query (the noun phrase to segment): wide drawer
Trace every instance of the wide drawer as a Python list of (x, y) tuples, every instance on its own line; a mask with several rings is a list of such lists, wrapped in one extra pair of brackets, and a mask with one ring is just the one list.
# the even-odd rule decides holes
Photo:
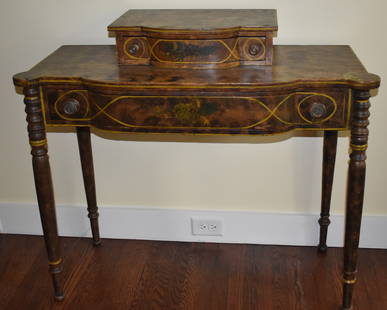
[(243, 96), (235, 94), (219, 95), (164, 95), (104, 94), (82, 89), (60, 89), (47, 87), (42, 90), (41, 94), (44, 107), (46, 125), (89, 126), (107, 130), (137, 132), (159, 132), (233, 134), (267, 134), (287, 131), (298, 128), (305, 129), (328, 129), (343, 130), (348, 128), (350, 114), (351, 90), (347, 88), (321, 89), (309, 89), (278, 94)]
[(117, 51), (118, 59), (120, 64), (150, 64), (163, 67), (182, 67), (186, 68), (191, 67), (197, 68), (216, 67), (232, 67), (240, 64), (249, 65), (268, 65), (272, 64), (272, 42), (270, 37), (263, 36), (257, 37), (237, 37), (222, 39), (162, 39), (147, 37), (133, 37), (122, 35), (117, 35)]
[(150, 65), (173, 68), (179, 67), (188, 68), (227, 68), (242, 65), (272, 65), (272, 39), (278, 29), (277, 22), (276, 10), (129, 10), (110, 25), (107, 30), (116, 37), (116, 45), (119, 64), (132, 65)]

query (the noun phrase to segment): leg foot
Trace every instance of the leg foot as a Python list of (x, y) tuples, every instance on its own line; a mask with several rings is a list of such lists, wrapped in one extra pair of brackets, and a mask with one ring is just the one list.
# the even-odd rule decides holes
[(101, 244), (101, 240), (93, 240), (93, 244), (95, 247), (99, 247)]
[(318, 247), (318, 251), (321, 253), (326, 253), (328, 248), (326, 244), (319, 244)]
[[(56, 301), (62, 301), (64, 298), (64, 293), (61, 285), (59, 284), (61, 283), (60, 278), (59, 280), (60, 274), (58, 273), (52, 273), (52, 278), (55, 294), (54, 292), (54, 297)], [(60, 269), (59, 273), (61, 271)]]
[[(56, 301), (60, 301), (64, 300), (64, 295), (63, 291), (59, 290), (57, 291), (55, 291), (54, 297)], [(55, 287), (55, 284), (54, 285)]]

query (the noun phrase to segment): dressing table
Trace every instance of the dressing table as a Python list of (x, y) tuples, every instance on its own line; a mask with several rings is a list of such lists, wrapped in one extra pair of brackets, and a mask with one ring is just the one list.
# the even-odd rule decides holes
[(319, 252), (327, 251), (326, 243), (338, 131), (350, 131), (350, 147), (347, 194), (343, 283), (343, 309), (350, 309), (357, 272), (357, 256), (364, 195), (370, 90), (378, 88), (380, 83), (379, 76), (368, 73), (349, 46), (272, 46), (272, 38), (278, 29), (275, 10), (130, 10), (107, 28), (116, 36), (117, 45), (88, 45), (62, 46), (30, 70), (13, 76), (14, 85), (23, 89), (36, 190), (48, 257), (49, 270), (53, 279), (55, 298), (60, 301), (64, 296), (60, 274), (63, 266), (57, 229), (53, 188), (47, 149), (46, 128), (70, 126), (76, 129), (94, 245), (100, 244), (96, 195), (90, 135), (90, 129), (123, 133), (170, 133), (228, 135), (259, 135), (278, 134), (295, 130), (303, 132), (311, 130), (324, 132), (322, 192)]

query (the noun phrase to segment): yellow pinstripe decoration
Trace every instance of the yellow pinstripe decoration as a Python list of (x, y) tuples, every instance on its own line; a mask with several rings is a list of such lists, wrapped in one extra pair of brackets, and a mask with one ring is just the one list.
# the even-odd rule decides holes
[(25, 99), (28, 100), (38, 100), (39, 98), (40, 97), (34, 96), (35, 97), (26, 96)]
[(349, 284), (355, 284), (356, 283), (356, 279), (350, 280), (348, 280), (344, 279), (344, 281), (343, 279), (344, 283)]
[(30, 140), (29, 142), (31, 146), (36, 147), (42, 146), (46, 144), (47, 142), (47, 140), (45, 139), (41, 140), (37, 140), (37, 141)]
[[(223, 129), (227, 130), (246, 129), (252, 128), (267, 121), (268, 120), (273, 117), (277, 119), (280, 122), (286, 125), (302, 125), (313, 124), (314, 122), (306, 119), (302, 114), (300, 110), (300, 105), (307, 99), (313, 96), (321, 96), (329, 99), (334, 105), (334, 110), (325, 118), (314, 123), (326, 122), (335, 115), (337, 108), (337, 104), (334, 98), (325, 94), (313, 92), (297, 92), (289, 94), (272, 109), (271, 109), (263, 102), (259, 99), (252, 97), (232, 97), (234, 99), (238, 99), (255, 102), (267, 111), (268, 113), (264, 118), (252, 124), (245, 126), (232, 128), (228, 127), (195, 126), (165, 126), (161, 127), (153, 126), (131, 124), (120, 120), (109, 114), (106, 110), (112, 105), (121, 100), (125, 99), (162, 98), (166, 99), (171, 98), (191, 98), (196, 100), (205, 99), (226, 99), (231, 97), (222, 96), (144, 96), (120, 96), (115, 98), (109, 102), (103, 107), (100, 107), (97, 103), (93, 103), (98, 110), (94, 115), (86, 118), (70, 118), (62, 114), (57, 108), (57, 103), (69, 93), (82, 92), (82, 90), (72, 90), (61, 95), (55, 103), (54, 106), (55, 112), (63, 119), (69, 121), (90, 121), (102, 114), (119, 124), (126, 127), (141, 128), (185, 129)], [(291, 98), (296, 95), (305, 95), (307, 96), (298, 103), (297, 110), (300, 117), (304, 122), (288, 122), (276, 114), (277, 110)], [(90, 103), (86, 100), (87, 104)]]
[(61, 263), (62, 261), (61, 257), (60, 259), (59, 259), (56, 261), (49, 261), (49, 265), (57, 265)]
[(363, 151), (367, 150), (368, 146), (368, 144), (360, 145), (351, 144), (350, 146), (352, 150), (357, 151)]

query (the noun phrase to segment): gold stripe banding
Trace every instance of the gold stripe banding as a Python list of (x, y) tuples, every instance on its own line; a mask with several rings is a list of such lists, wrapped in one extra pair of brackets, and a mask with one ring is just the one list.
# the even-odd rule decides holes
[(100, 83), (86, 81), (62, 79), (41, 79), (40, 82), (43, 83), (73, 83), (85, 85), (89, 86), (106, 87), (129, 88), (155, 88), (192, 89), (211, 88), (244, 89), (250, 89), (290, 87), (308, 84), (317, 85), (323, 84), (332, 85), (348, 85), (348, 82), (338, 81), (327, 81), (323, 82), (315, 81), (308, 81), (287, 83), (283, 83), (264, 85), (200, 85), (174, 85), (170, 84), (166, 85), (145, 85), (122, 84)]
[(349, 284), (355, 284), (356, 283), (356, 279), (350, 280), (348, 280), (344, 279), (344, 281), (343, 279), (344, 283)]
[[(172, 33), (177, 32), (195, 32), (198, 30), (186, 29), (159, 29), (155, 28), (139, 27), (108, 27), (108, 31), (113, 31), (111, 32), (120, 31), (125, 31), (148, 32), (164, 32), (168, 33), (168, 32)], [(279, 27), (231, 27), (233, 28), (219, 29), (213, 29), (205, 30), (204, 32), (208, 33), (219, 32), (223, 32), (246, 31), (277, 31)]]
[(368, 146), (368, 144), (360, 145), (351, 144), (350, 146), (352, 150), (357, 151), (363, 151), (367, 150)]
[(32, 97), (26, 96), (25, 99), (28, 100), (37, 100), (40, 98), (36, 96)]
[(49, 261), (49, 265), (57, 265), (61, 263), (62, 262), (62, 258), (61, 258), (56, 261), (51, 262), (53, 261)]
[(30, 145), (34, 147), (42, 146), (46, 144), (47, 142), (47, 140), (46, 139), (42, 139), (44, 140), (32, 141), (30, 139)]

